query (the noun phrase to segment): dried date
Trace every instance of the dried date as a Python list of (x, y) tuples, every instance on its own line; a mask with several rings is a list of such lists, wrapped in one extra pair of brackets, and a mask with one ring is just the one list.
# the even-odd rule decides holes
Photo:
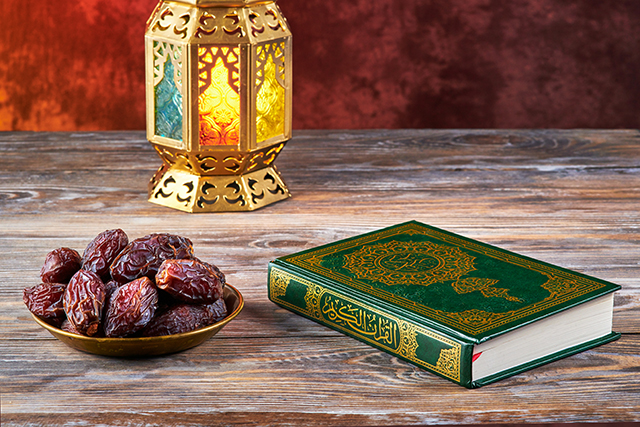
[(153, 234), (131, 241), (114, 261), (110, 269), (112, 278), (123, 284), (141, 277), (146, 276), (153, 280), (162, 262), (168, 259), (189, 259), (194, 257), (192, 243), (189, 239), (183, 237), (165, 233)]
[(122, 337), (133, 334), (142, 329), (149, 323), (154, 316), (158, 305), (158, 293), (154, 285), (148, 277), (142, 277), (119, 287), (110, 297), (104, 324), (104, 332), (107, 337)]
[(68, 283), (72, 276), (81, 268), (82, 260), (78, 252), (73, 249), (65, 247), (61, 247), (50, 252), (46, 255), (44, 264), (41, 269), (40, 274), (41, 280), (46, 283)]
[(94, 336), (99, 332), (106, 295), (105, 286), (101, 279), (94, 272), (83, 270), (79, 270), (71, 279), (66, 288), (63, 300), (64, 304), (64, 308), (67, 318), (76, 329), (83, 335)]
[(63, 297), (65, 293), (66, 285), (57, 283), (43, 283), (33, 287), (23, 289), (23, 300), (30, 312), (38, 316), (53, 326), (59, 326), (65, 318), (65, 314), (63, 304)]
[(225, 276), (217, 267), (197, 259), (170, 259), (163, 262), (160, 267), (156, 276), (156, 286), (165, 291), (177, 299), (189, 303), (212, 303), (219, 299), (222, 295), (223, 287), (225, 283)]
[(112, 280), (105, 283), (105, 288), (106, 300), (108, 300), (111, 295), (122, 285), (114, 280)]
[(82, 269), (92, 271), (103, 279), (109, 279), (110, 266), (118, 255), (129, 243), (128, 237), (124, 231), (120, 229), (113, 229), (104, 231), (98, 235), (88, 244), (83, 253), (82, 260)]
[(60, 327), (63, 331), (80, 335), (82, 335), (71, 323), (68, 319), (65, 319), (62, 323)]
[(203, 305), (203, 308), (208, 311), (212, 319), (212, 323), (214, 323), (224, 319), (227, 316), (228, 312), (226, 304), (223, 298), (221, 298), (214, 302), (214, 303)]
[(143, 331), (143, 336), (159, 336), (170, 335), (192, 331), (207, 326), (216, 322), (214, 315), (215, 310), (204, 305), (194, 305), (185, 303), (181, 303), (172, 307), (152, 320)]

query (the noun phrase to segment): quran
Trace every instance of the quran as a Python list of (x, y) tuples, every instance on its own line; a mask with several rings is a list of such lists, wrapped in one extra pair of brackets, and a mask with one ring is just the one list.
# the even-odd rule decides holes
[(268, 290), (270, 300), (278, 305), (393, 355), (467, 388), (476, 388), (617, 339), (621, 335), (612, 331), (613, 294), (621, 286), (527, 257), (415, 221), (411, 221), (278, 258), (269, 263)]

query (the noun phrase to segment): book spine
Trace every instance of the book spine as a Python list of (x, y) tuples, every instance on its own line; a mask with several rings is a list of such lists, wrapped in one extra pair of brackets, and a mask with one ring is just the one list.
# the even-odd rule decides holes
[(463, 386), (471, 388), (471, 358), (473, 346), (459, 341), (413, 322), (399, 317), (380, 307), (376, 307), (352, 297), (325, 284), (314, 282), (288, 270), (282, 266), (269, 263), (268, 291), (270, 300), (280, 306), (361, 341)]

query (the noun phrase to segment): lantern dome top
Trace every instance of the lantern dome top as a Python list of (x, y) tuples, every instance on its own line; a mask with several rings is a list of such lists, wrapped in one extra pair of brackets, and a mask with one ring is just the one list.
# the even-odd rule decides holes
[[(287, 23), (274, 1), (240, 0), (173, 0), (171, 1), (160, 1), (147, 23), (145, 36), (185, 44), (195, 44), (199, 45), (210, 44), (253, 44), (292, 36)], [(243, 3), (243, 6), (229, 6), (232, 2)]]

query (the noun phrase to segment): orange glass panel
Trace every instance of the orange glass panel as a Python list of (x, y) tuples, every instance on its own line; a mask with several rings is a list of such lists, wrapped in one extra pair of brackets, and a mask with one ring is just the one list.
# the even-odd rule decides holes
[(239, 67), (239, 48), (221, 47), (200, 47), (199, 52), (199, 93), (198, 103), (200, 132), (199, 137), (200, 145), (239, 145), (240, 127)]

